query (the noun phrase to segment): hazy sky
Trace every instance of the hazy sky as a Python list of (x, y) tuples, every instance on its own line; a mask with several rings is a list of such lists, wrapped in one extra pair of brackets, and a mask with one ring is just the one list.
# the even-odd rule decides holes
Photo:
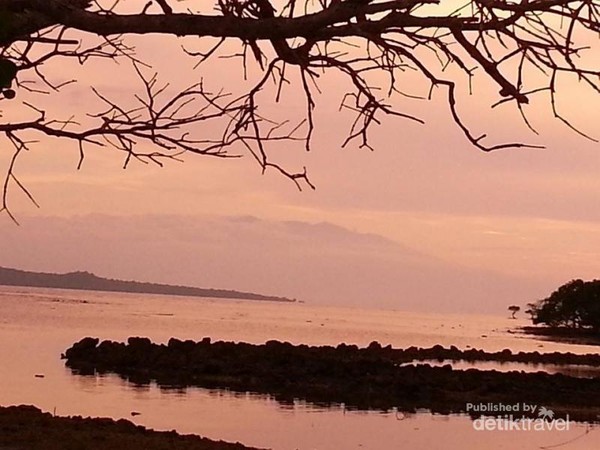
[[(547, 145), (545, 150), (512, 149), (487, 155), (470, 146), (450, 119), (441, 91), (431, 102), (407, 103), (406, 109), (419, 113), (427, 122), (424, 126), (388, 117), (371, 132), (375, 152), (351, 147), (340, 149), (349, 124), (347, 115), (338, 112), (341, 91), (338, 78), (322, 79), (316, 115), (318, 126), (311, 154), (281, 147), (274, 155), (294, 168), (306, 165), (317, 190), (298, 192), (292, 182), (271, 171), (264, 175), (250, 158), (226, 161), (190, 155), (183, 164), (169, 163), (163, 168), (134, 164), (122, 171), (122, 156), (109, 151), (89, 151), (82, 169), (77, 171), (77, 149), (60, 141), (45, 141), (19, 160), (18, 173), (42, 207), (38, 210), (14, 189), (11, 194), (12, 209), (23, 225), (17, 229), (6, 216), (0, 217), (0, 265), (47, 271), (90, 270), (105, 276), (247, 290), (301, 298), (309, 302), (380, 306), (398, 309), (505, 311), (507, 304), (523, 304), (549, 294), (559, 284), (575, 277), (594, 278), (600, 273), (600, 145), (580, 137), (554, 119), (543, 94), (527, 108), (541, 136), (530, 133), (511, 106), (490, 110), (497, 89), (476, 81), (474, 96), (461, 95), (461, 110), (476, 134), (486, 131), (494, 142), (517, 139)], [(56, 77), (78, 78), (81, 83), (49, 99), (49, 106), (64, 117), (90, 108), (89, 85), (94, 84), (110, 96), (126, 99), (137, 89), (128, 67), (102, 64), (87, 72), (70, 65), (48, 67)], [(139, 40), (141, 53), (156, 65), (162, 78), (185, 84), (202, 77), (214, 86), (234, 90), (241, 79), (234, 63), (225, 60), (190, 73), (190, 61), (178, 56), (179, 44), (173, 39)], [(582, 129), (600, 138), (598, 97), (572, 79), (564, 79), (559, 99), (565, 113)], [(290, 87), (277, 111), (294, 113), (300, 98)], [(3, 141), (0, 162), (4, 171), (10, 148)]]

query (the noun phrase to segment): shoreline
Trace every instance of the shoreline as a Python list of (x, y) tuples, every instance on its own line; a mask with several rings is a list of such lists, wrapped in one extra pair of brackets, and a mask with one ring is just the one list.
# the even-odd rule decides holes
[(30, 405), (20, 405), (18, 406), (0, 406), (0, 449), (15, 450), (19, 449), (36, 450), (73, 450), (77, 449), (100, 450), (125, 448), (129, 450), (163, 450), (167, 449), (196, 450), (260, 450), (255, 448), (245, 446), (240, 443), (230, 443), (223, 441), (216, 441), (190, 434), (180, 434), (173, 431), (155, 431), (133, 423), (125, 419), (95, 418), (76, 416), (54, 416)]
[(587, 345), (600, 346), (600, 335), (590, 330), (583, 330), (568, 328), (554, 328), (546, 326), (523, 326), (516, 329), (516, 331), (529, 336), (534, 336), (540, 338), (541, 340), (578, 345)]

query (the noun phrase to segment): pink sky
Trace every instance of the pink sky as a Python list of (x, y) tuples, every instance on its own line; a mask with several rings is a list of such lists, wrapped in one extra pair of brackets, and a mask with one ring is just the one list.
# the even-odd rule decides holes
[[(349, 124), (346, 115), (338, 112), (341, 91), (337, 78), (323, 78), (317, 109), (318, 126), (311, 154), (287, 148), (277, 149), (275, 156), (293, 167), (306, 166), (318, 190), (298, 192), (291, 182), (272, 172), (263, 175), (251, 159), (225, 161), (189, 155), (184, 164), (168, 163), (164, 169), (136, 164), (122, 171), (122, 156), (106, 151), (89, 151), (82, 170), (76, 171), (77, 149), (58, 141), (46, 141), (20, 159), (17, 172), (42, 206), (38, 211), (15, 189), (10, 196), (13, 211), (24, 224), (17, 229), (6, 216), (0, 217), (0, 265), (50, 271), (85, 269), (107, 276), (238, 289), (293, 296), (320, 303), (384, 306), (399, 309), (505, 311), (507, 304), (523, 304), (549, 294), (556, 286), (574, 277), (595, 278), (600, 272), (600, 146), (577, 135), (552, 118), (546, 96), (537, 97), (527, 109), (541, 136), (531, 134), (511, 107), (489, 110), (498, 90), (476, 80), (474, 96), (462, 95), (460, 108), (475, 132), (488, 132), (492, 141), (521, 140), (547, 145), (545, 150), (508, 150), (486, 155), (471, 146), (452, 122), (441, 92), (431, 102), (409, 103), (405, 107), (426, 119), (425, 126), (389, 117), (371, 132), (376, 152), (351, 147), (339, 149)], [(126, 99), (137, 88), (127, 67), (99, 65), (95, 71), (68, 66), (48, 67), (56, 77), (78, 77), (79, 85), (51, 98), (49, 106), (64, 117), (91, 107), (88, 85), (94, 84), (110, 96)], [(235, 90), (240, 75), (231, 62), (223, 61), (190, 73), (189, 61), (179, 55), (175, 39), (136, 39), (142, 55), (153, 62), (163, 78), (184, 85), (202, 76), (209, 85)], [(598, 137), (598, 98), (572, 79), (564, 79), (559, 97), (563, 110), (580, 128)], [(289, 88), (283, 103), (271, 111), (294, 114), (300, 98)], [(5, 168), (8, 147), (4, 144), (0, 164)]]

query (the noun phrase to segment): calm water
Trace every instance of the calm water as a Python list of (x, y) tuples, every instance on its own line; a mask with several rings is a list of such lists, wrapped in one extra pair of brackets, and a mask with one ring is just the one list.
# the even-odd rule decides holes
[[(571, 422), (570, 432), (475, 431), (469, 417), (437, 415), (347, 411), (344, 407), (322, 408), (300, 402), (283, 405), (266, 396), (194, 389), (175, 391), (162, 390), (155, 386), (135, 387), (114, 376), (94, 377), (72, 376), (59, 358), (61, 352), (83, 336), (95, 336), (102, 339), (123, 340), (132, 335), (147, 336), (158, 342), (165, 342), (171, 337), (196, 340), (206, 336), (217, 339), (262, 343), (272, 338), (297, 343), (336, 345), (341, 342), (365, 345), (374, 340), (397, 347), (443, 345), (455, 345), (462, 349), (471, 347), (494, 351), (508, 348), (518, 351), (570, 351), (576, 353), (598, 352), (596, 347), (543, 342), (508, 333), (508, 329), (522, 323), (501, 317), (416, 314), (404, 312), (317, 307), (301, 304), (288, 304), (57, 290), (0, 287), (0, 404), (34, 404), (45, 410), (67, 415), (122, 417), (152, 428), (190, 433), (266, 448), (311, 450), (370, 449), (537, 449), (541, 448), (596, 449), (600, 440), (600, 430)], [(141, 412), (140, 416), (130, 417), (132, 411)]]
[(521, 371), (529, 373), (542, 372), (553, 374), (562, 374), (579, 378), (593, 378), (600, 377), (600, 366), (578, 365), (535, 364), (530, 363), (512, 362), (483, 361), (445, 360), (441, 361), (437, 360), (423, 360), (402, 364), (409, 365), (428, 364), (432, 366), (439, 366), (450, 365), (453, 369), (464, 370), (474, 368), (481, 370), (495, 370), (500, 372)]

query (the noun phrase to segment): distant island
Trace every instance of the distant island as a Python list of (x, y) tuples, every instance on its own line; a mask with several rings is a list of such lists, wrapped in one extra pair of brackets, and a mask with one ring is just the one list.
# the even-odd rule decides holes
[(80, 271), (62, 274), (32, 272), (9, 268), (0, 267), (0, 285), (67, 289), (135, 293), (217, 298), (240, 299), (249, 300), (286, 302), (294, 302), (297, 300), (284, 297), (271, 296), (233, 290), (200, 288), (194, 287), (121, 280), (103, 278), (86, 271)]

